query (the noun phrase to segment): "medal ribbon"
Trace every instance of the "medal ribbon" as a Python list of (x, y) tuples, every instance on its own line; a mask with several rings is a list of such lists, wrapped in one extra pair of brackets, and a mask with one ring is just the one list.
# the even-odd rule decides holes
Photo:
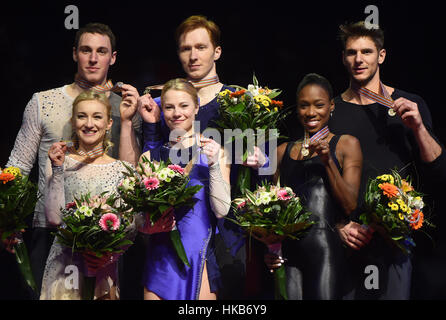
[(356, 90), (358, 94), (378, 103), (389, 108), (391, 110), (394, 103), (394, 102), (387, 90), (385, 88), (381, 81), (380, 86), (381, 90), (383, 93), (383, 95), (378, 94), (364, 87), (362, 87)]
[(194, 80), (188, 79), (188, 81), (192, 83), (195, 88), (198, 89), (209, 86), (215, 84), (219, 83), (219, 78), (217, 74), (216, 76), (214, 76), (209, 78), (196, 81)]
[(104, 150), (102, 145), (100, 145), (91, 150), (87, 152), (85, 152), (81, 150), (76, 150), (73, 141), (66, 141), (66, 144), (69, 152), (76, 153), (79, 155), (84, 156), (92, 160), (97, 158), (103, 155), (104, 154)]
[(83, 150), (78, 150), (77, 153), (82, 156), (86, 156), (88, 158), (92, 160), (97, 158), (103, 155), (104, 154), (104, 150), (102, 145), (98, 145), (98, 146), (91, 150), (87, 152), (81, 151)]
[(76, 73), (75, 82), (80, 88), (81, 88), (85, 90), (90, 89), (100, 93), (110, 91), (115, 91), (121, 87), (122, 83), (120, 82), (116, 83), (115, 87), (112, 82), (112, 80), (108, 80), (104, 85), (98, 85), (80, 78)]
[(316, 141), (323, 139), (329, 134), (329, 130), (328, 126), (326, 126), (320, 130), (316, 133), (310, 138), (309, 135), (308, 131), (305, 130), (305, 134), (304, 143), (305, 146), (309, 146), (310, 143)]
[(329, 132), (329, 130), (328, 126), (326, 126), (320, 130), (316, 133), (310, 138), (309, 135), (308, 131), (305, 130), (304, 133), (304, 141), (302, 145), (301, 151), (304, 156), (308, 155), (308, 153), (306, 153), (307, 148), (308, 148), (310, 143), (313, 142), (321, 140), (328, 136)]

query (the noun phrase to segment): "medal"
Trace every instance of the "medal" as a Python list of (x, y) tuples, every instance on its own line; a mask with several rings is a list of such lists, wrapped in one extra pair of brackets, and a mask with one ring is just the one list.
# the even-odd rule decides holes
[(305, 157), (309, 155), (309, 150), (306, 148), (302, 147), (301, 152), (302, 156)]
[(357, 93), (371, 100), (388, 108), (388, 115), (392, 117), (396, 115), (396, 112), (391, 108), (394, 104), (394, 102), (390, 95), (387, 91), (381, 81), (380, 83), (381, 90), (383, 93), (383, 95), (378, 94), (364, 87), (362, 87), (356, 90)]
[(389, 108), (388, 112), (389, 116), (393, 117), (394, 115), (395, 117), (396, 113), (392, 108)]

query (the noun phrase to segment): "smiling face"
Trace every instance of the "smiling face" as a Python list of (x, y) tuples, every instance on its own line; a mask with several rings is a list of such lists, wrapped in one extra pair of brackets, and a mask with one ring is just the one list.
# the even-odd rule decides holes
[(104, 142), (106, 131), (111, 129), (112, 121), (108, 113), (107, 106), (96, 100), (85, 100), (80, 102), (74, 107), (72, 119), (72, 127), (79, 141), (79, 147), (88, 150), (98, 146)]
[(178, 50), (179, 58), (184, 70), (190, 79), (199, 80), (204, 78), (216, 75), (216, 70), (215, 61), (218, 60), (221, 54), (221, 46), (214, 47), (208, 32), (205, 28), (198, 28), (184, 34), (179, 38), (179, 46)]
[(384, 62), (386, 54), (385, 49), (378, 50), (372, 39), (368, 37), (358, 37), (356, 38), (349, 38), (346, 42), (345, 49), (343, 53), (343, 62), (352, 80), (362, 85), (365, 85), (373, 79), (377, 77), (379, 78), (379, 66)]
[(73, 59), (77, 62), (78, 66), (77, 71), (79, 76), (83, 79), (96, 84), (102, 84), (106, 81), (109, 67), (115, 63), (116, 59), (116, 52), (112, 52), (110, 38), (106, 35), (95, 33), (85, 33), (80, 36), (78, 47), (73, 49)]
[(333, 100), (330, 100), (328, 92), (323, 88), (316, 84), (309, 84), (302, 88), (297, 97), (297, 114), (299, 120), (304, 127), (311, 135), (317, 132), (326, 126), (329, 120), (330, 114), (334, 109), (334, 104)]
[(187, 92), (182, 90), (171, 89), (166, 91), (162, 97), (162, 105), (164, 116), (165, 121), (170, 130), (179, 129), (189, 132), (193, 129), (193, 123), (196, 115), (198, 111), (198, 105), (194, 101), (193, 97)]

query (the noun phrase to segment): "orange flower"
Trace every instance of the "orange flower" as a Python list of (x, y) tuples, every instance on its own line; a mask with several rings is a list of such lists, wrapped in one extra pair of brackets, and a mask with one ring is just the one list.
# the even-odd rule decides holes
[(236, 98), (241, 96), (247, 91), (244, 89), (230, 93), (230, 97), (232, 98), (236, 97)]
[(276, 106), (280, 108), (284, 107), (283, 106), (283, 102), (282, 101), (272, 100), (271, 103), (271, 105)]
[(424, 215), (421, 211), (417, 209), (417, 211), (416, 209), (412, 215), (412, 217), (410, 220), (412, 229), (416, 230), (422, 227), (422, 225), (424, 221)]
[(390, 198), (394, 197), (398, 194), (398, 190), (396, 186), (392, 184), (388, 183), (383, 183), (378, 185), (381, 190), (383, 190), (383, 194)]
[(3, 184), (7, 184), (6, 183), (15, 179), (15, 176), (13, 174), (4, 172), (0, 174), (0, 181), (3, 181)]

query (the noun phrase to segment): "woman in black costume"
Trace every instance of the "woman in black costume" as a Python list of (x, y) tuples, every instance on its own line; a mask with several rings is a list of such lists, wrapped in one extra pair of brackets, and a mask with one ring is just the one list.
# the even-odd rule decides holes
[[(356, 207), (362, 167), (362, 154), (359, 142), (355, 137), (347, 135), (336, 136), (329, 131), (327, 124), (334, 107), (332, 90), (328, 81), (323, 77), (316, 74), (307, 74), (297, 88), (297, 115), (305, 131), (303, 140), (281, 144), (277, 149), (278, 169), (275, 176), (275, 182), (280, 177), (280, 185), (291, 187), (312, 214), (312, 218), (317, 222), (303, 239), (296, 241), (286, 240), (283, 244), (283, 256), (287, 258), (286, 266), (288, 283), (287, 287), (289, 299), (320, 300), (342, 299), (342, 285), (344, 281), (341, 277), (343, 258), (343, 247), (334, 225), (349, 215)], [(268, 253), (265, 257), (265, 262), (271, 272), (285, 262), (282, 257)]]

